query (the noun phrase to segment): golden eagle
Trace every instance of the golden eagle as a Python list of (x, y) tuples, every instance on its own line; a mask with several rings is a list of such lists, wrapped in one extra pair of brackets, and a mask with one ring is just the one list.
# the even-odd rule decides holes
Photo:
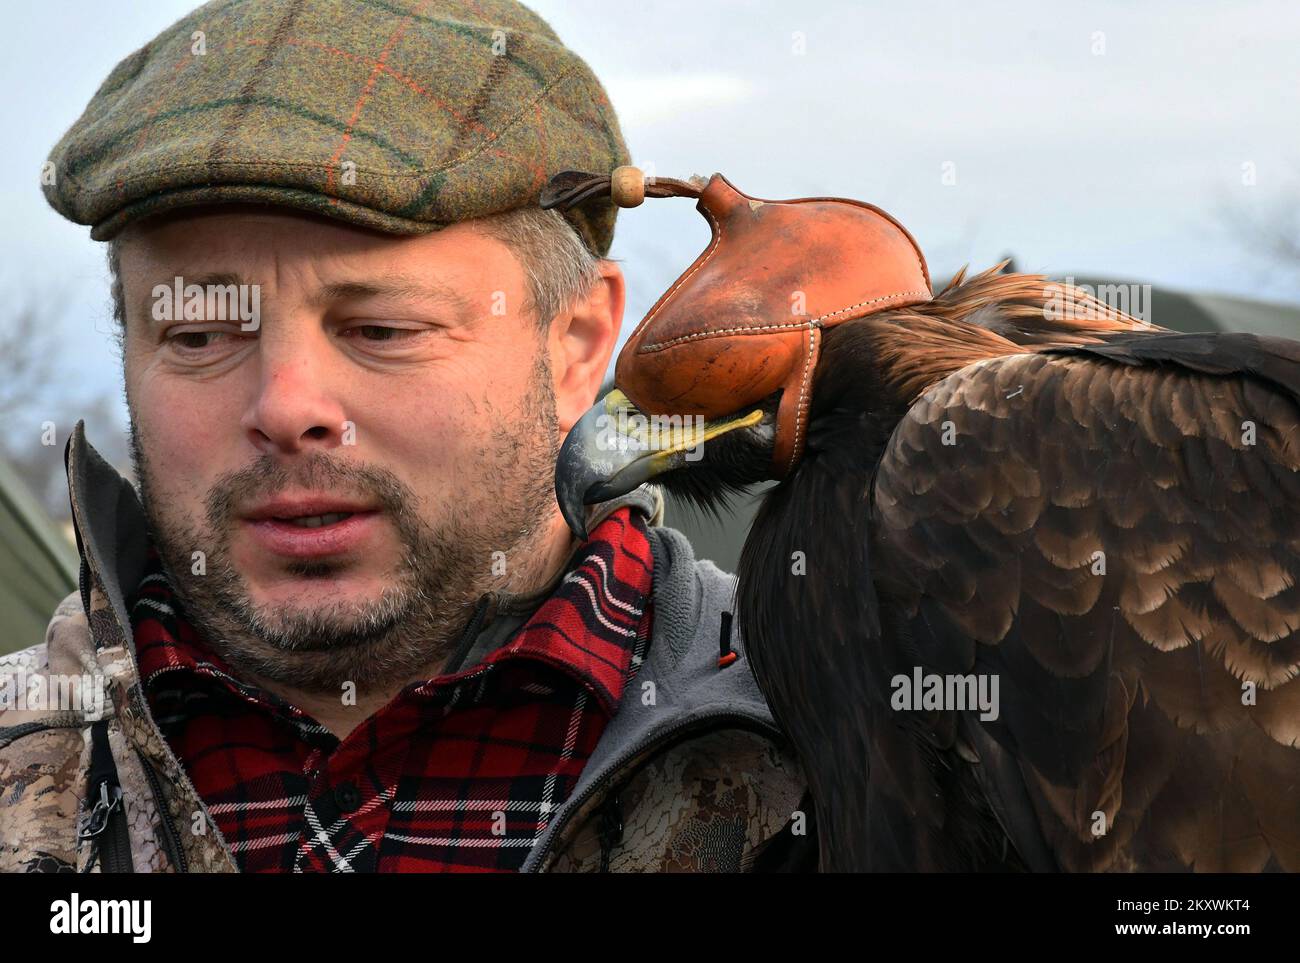
[(607, 499), (651, 479), (710, 512), (754, 482), (774, 478), (745, 543), (738, 569), (736, 616), (753, 673), (806, 770), (822, 870), (1300, 871), (1300, 342), (1242, 334), (1177, 334), (1142, 322), (1070, 285), (995, 268), (934, 292), (916, 241), (884, 211), (847, 198), (761, 199), (742, 194), (724, 178), (643, 181), (635, 168), (604, 176), (569, 171), (551, 180), (542, 205), (563, 206), (599, 197), (632, 207), (644, 196), (693, 196), (714, 231), (711, 244), (643, 319), (617, 361), (616, 386), (567, 436), (556, 470), (557, 497), (572, 529), (582, 535), (583, 504)]

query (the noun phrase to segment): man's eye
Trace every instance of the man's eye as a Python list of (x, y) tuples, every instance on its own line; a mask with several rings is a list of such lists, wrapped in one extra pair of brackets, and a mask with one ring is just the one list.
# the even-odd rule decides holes
[(371, 342), (391, 342), (400, 341), (415, 336), (418, 332), (410, 329), (380, 325), (359, 325), (352, 329), (361, 339)]
[(172, 334), (168, 339), (174, 345), (185, 350), (200, 350), (210, 346), (224, 333), (216, 331), (185, 331)]

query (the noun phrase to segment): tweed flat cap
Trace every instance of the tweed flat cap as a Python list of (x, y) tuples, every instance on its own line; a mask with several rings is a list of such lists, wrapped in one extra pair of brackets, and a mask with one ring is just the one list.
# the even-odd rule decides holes
[[(564, 45), (544, 20), (515, 0), (217, 0), (194, 11), (117, 65), (52, 153), (43, 189), (50, 204), (71, 221), (92, 226), (91, 238), (106, 241), (135, 219), (174, 208), (218, 202), (258, 202), (299, 208), (394, 234), (422, 234), (452, 223), (535, 203), (550, 175), (565, 169), (611, 170), (630, 161), (609, 97), (586, 63)], [(565, 215), (595, 254), (605, 255), (611, 242), (617, 208), (606, 198)]]

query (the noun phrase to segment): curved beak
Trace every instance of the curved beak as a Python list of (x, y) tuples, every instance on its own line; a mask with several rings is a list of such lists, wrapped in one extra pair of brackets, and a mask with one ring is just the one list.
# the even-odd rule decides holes
[(760, 410), (710, 421), (699, 415), (644, 416), (620, 389), (614, 389), (585, 413), (568, 433), (557, 458), (555, 478), (556, 497), (564, 520), (579, 539), (586, 540), (586, 506), (616, 498), (663, 473), (702, 459), (704, 442), (726, 432), (758, 423), (763, 418)]

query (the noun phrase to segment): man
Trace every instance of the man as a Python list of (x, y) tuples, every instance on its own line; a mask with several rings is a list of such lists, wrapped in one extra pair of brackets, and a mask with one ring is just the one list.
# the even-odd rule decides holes
[(511, 0), (463, 3), (217, 0), (180, 21), (117, 67), (52, 154), (46, 193), (53, 207), (109, 244), (138, 494), (75, 431), (66, 453), (83, 584), (55, 613), (44, 643), (7, 658), (0, 666), (75, 691), (75, 702), (0, 713), (0, 869), (26, 871), (728, 870), (807, 867), (813, 845), (802, 778), (729, 631), (733, 578), (695, 557), (682, 535), (660, 525), (663, 504), (649, 488), (592, 508), (586, 543), (571, 538), (550, 490), (554, 459), (564, 435), (592, 402), (614, 347), (625, 303), (622, 271), (607, 258), (615, 211), (602, 201), (560, 216), (535, 204), (546, 179), (562, 169), (611, 169), (629, 160), (616, 119), (598, 80), (538, 16)]

